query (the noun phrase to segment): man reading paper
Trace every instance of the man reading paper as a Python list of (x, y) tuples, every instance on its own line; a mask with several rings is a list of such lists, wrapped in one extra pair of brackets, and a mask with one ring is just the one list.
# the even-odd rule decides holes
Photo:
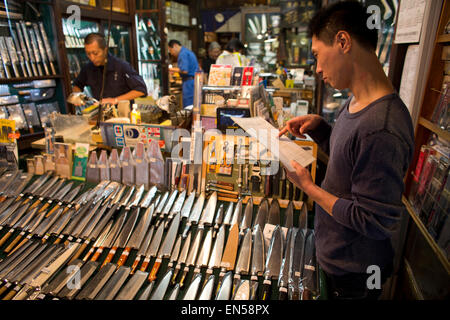
[(348, 88), (352, 94), (343, 107), (333, 128), (317, 115), (308, 115), (291, 119), (279, 134), (289, 132), (297, 137), (304, 137), (305, 133), (309, 134), (330, 157), (325, 177), (320, 187), (314, 184), (308, 171), (293, 159), (292, 164), (297, 171), (289, 173), (289, 179), (316, 202), (315, 224), (317, 260), (327, 276), (330, 298), (343, 299), (377, 299), (381, 293), (381, 288), (368, 287), (369, 267), (376, 266), (381, 270), (381, 284), (392, 274), (393, 251), (391, 237), (405, 211), (402, 203), (403, 179), (412, 158), (414, 134), (410, 114), (385, 74), (375, 52), (377, 44), (377, 29), (368, 29), (367, 21), (370, 16), (362, 5), (354, 0), (337, 3), (318, 12), (309, 24), (309, 35), (312, 39), (312, 51), (316, 61), (316, 71), (326, 83), (339, 90)]

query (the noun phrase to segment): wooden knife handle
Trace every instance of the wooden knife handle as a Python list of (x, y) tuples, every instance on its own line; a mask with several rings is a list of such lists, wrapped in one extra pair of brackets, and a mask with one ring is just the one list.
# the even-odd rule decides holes
[(14, 232), (15, 231), (14, 229), (10, 229), (9, 232), (6, 233), (0, 241), (0, 247), (5, 243)]
[(146, 270), (150, 260), (150, 257), (145, 257), (145, 258), (141, 266), (140, 271), (146, 272), (144, 271)]
[(87, 254), (83, 257), (83, 261), (86, 262), (90, 257), (96, 248), (97, 247), (92, 246), (94, 247), (91, 247)]
[(131, 247), (126, 247), (122, 253), (117, 263), (118, 267), (123, 266), (126, 261), (131, 250)]
[(103, 247), (99, 247), (92, 258), (91, 261), (97, 261), (97, 260), (103, 251)]
[(133, 263), (130, 274), (134, 274), (137, 267), (140, 261), (141, 257), (142, 256), (138, 255)]
[(178, 264), (175, 268), (171, 281), (171, 284), (174, 285), (175, 285), (176, 281), (176, 279), (180, 270), (180, 266)]
[(6, 199), (6, 197), (4, 196), (0, 196), (0, 202), (4, 202)]
[(88, 244), (89, 243), (85, 241), (80, 247), (75, 254), (71, 259), (68, 264), (70, 265), (71, 263), (81, 255), (87, 246)]
[(8, 286), (4, 285), (4, 286), (0, 288), (0, 297), (8, 288)]
[(106, 264), (111, 262), (113, 257), (114, 257), (115, 253), (116, 253), (117, 247), (113, 247), (109, 252), (106, 258), (101, 266), (102, 267), (106, 265)]
[(4, 251), (7, 253), (11, 251), (22, 237), (25, 233), (26, 232), (21, 232), (20, 234), (16, 236), (16, 237), (8, 246)]
[(2, 299), (3, 300), (10, 300), (17, 294), (19, 290), (18, 291), (15, 287), (14, 289), (7, 293)]
[(23, 239), (21, 243), (16, 246), (11, 252), (9, 252), (8, 256), (12, 255), (15, 251), (16, 251), (22, 246), (29, 240), (28, 236), (27, 238)]
[(261, 291), (261, 295), (260, 300), (265, 300), (263, 301), (270, 300), (271, 290), (271, 281), (269, 280), (264, 280), (263, 285)]
[(288, 300), (288, 297), (287, 288), (281, 287), (279, 291), (279, 295), (278, 299), (281, 300)]
[(50, 216), (57, 210), (59, 206), (57, 205), (53, 207), (45, 216), (45, 218), (49, 217)]
[(149, 282), (156, 280), (157, 276), (156, 276), (158, 271), (161, 264), (161, 260), (159, 259), (157, 259), (154, 264), (152, 269), (148, 278)]
[(48, 202), (44, 204), (38, 211), (38, 213), (40, 213), (47, 209), (50, 205)]

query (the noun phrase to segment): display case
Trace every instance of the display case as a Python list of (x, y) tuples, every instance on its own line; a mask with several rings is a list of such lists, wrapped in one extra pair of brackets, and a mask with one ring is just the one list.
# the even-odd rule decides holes
[(280, 9), (276, 7), (259, 7), (255, 8), (241, 8), (242, 20), (242, 40), (247, 49), (246, 55), (254, 64), (258, 70), (268, 72), (275, 70), (277, 61), (277, 54), (279, 43), (278, 37), (280, 33), (281, 21), (281, 16)]
[(138, 57), (139, 73), (143, 78), (146, 84), (149, 96), (153, 97), (156, 101), (163, 93), (162, 65), (164, 64), (163, 57), (161, 35), (159, 21), (159, 17), (157, 12), (151, 13), (136, 13), (136, 22), (137, 30), (136, 30), (138, 50)]
[(16, 128), (20, 135), (18, 142), (19, 149), (27, 148), (31, 142), (44, 136), (43, 127), (50, 125), (48, 115), (53, 112), (67, 113), (64, 104), (64, 88), (61, 74), (60, 59), (57, 49), (56, 35), (54, 21), (54, 10), (52, 2), (30, 1), (26, 3), (14, 3), (10, 11), (9, 6), (3, 7), (0, 11), (5, 14), (0, 15), (0, 51), (2, 62), (0, 69), (0, 97), (1, 117), (16, 120)]

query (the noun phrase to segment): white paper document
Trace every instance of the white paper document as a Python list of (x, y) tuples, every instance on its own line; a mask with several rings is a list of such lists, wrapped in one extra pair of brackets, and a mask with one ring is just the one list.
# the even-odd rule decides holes
[(307, 166), (316, 160), (312, 153), (305, 150), (293, 141), (284, 136), (279, 139), (278, 134), (279, 130), (274, 127), (264, 119), (260, 117), (244, 118), (232, 117), (230, 118), (251, 136), (270, 151), (273, 156), (280, 160), (286, 169), (291, 172), (295, 171), (294, 167), (290, 164), (291, 160), (294, 160), (304, 167)]

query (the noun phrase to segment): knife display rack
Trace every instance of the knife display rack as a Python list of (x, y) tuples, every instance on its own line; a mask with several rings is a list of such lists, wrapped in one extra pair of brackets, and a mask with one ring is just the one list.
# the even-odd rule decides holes
[[(181, 190), (161, 191), (154, 187), (147, 191), (141, 186), (124, 186), (117, 182), (102, 181), (97, 185), (68, 181), (49, 173), (40, 176), (22, 175), (22, 184), (9, 181), (4, 175), (13, 173), (7, 171), (0, 179), (10, 183), (0, 184), (0, 299), (8, 300), (43, 299), (98, 299), (103, 300), (120, 299), (194, 299), (198, 297), (229, 299), (246, 297), (250, 283), (259, 290), (253, 298), (280, 299), (277, 277), (280, 271), (271, 268), (274, 276), (264, 277), (268, 270), (258, 270), (251, 281), (251, 264), (243, 268), (242, 260), (253, 258), (253, 254), (243, 258), (242, 243), (248, 244), (253, 233), (262, 235), (268, 231), (272, 236), (263, 241), (271, 243), (277, 234), (279, 246), (286, 247), (285, 235), (295, 232), (304, 236), (301, 248), (310, 259), (302, 262), (299, 271), (291, 270), (291, 275), (301, 273), (308, 274), (301, 282), (305, 287), (288, 296), (297, 299), (316, 299), (320, 297), (319, 268), (315, 261), (314, 246), (306, 249), (308, 241), (313, 244), (314, 233), (308, 227), (306, 210), (280, 209), (279, 203), (264, 201), (247, 208), (252, 201), (233, 203), (218, 200), (216, 193), (207, 198), (203, 192), (199, 197)], [(273, 250), (269, 247), (265, 251), (271, 256), (269, 266), (283, 266), (284, 250)], [(222, 264), (209, 267), (197, 264), (201, 256), (208, 261), (214, 253)], [(215, 242), (220, 237), (223, 242), (223, 250), (215, 249)], [(259, 220), (258, 228), (251, 224)], [(284, 276), (285, 287), (289, 279)], [(195, 246), (198, 252), (190, 253)], [(142, 251), (144, 245), (151, 249)], [(271, 209), (275, 203), (279, 208)], [(204, 247), (210, 245), (208, 252)]]
[[(219, 200), (237, 202), (239, 197), (243, 197), (245, 204), (251, 196), (256, 199), (266, 198), (280, 200), (281, 207), (286, 208), (289, 201), (293, 201), (299, 210), (303, 202), (307, 203), (308, 210), (312, 209), (313, 203), (312, 199), (308, 199), (306, 195), (299, 189), (289, 182), (283, 170), (283, 165), (279, 162), (274, 165), (279, 166), (279, 170), (273, 175), (265, 175), (264, 171), (272, 165), (269, 161), (277, 161), (266, 157), (261, 157), (261, 161), (249, 161), (249, 144), (255, 142), (254, 138), (249, 138), (245, 136), (223, 136), (218, 141), (212, 137), (206, 137), (210, 140), (204, 142), (204, 152), (207, 156), (202, 168), (204, 184), (203, 190), (208, 191), (208, 186), (213, 185), (215, 190), (219, 193)], [(233, 158), (233, 162), (230, 166), (231, 170), (225, 174), (217, 168), (221, 165), (218, 159), (223, 157), (222, 149), (225, 141), (233, 141), (234, 145)], [(317, 144), (311, 141), (303, 141), (297, 140), (295, 142), (306, 150), (311, 152), (316, 159), (318, 150)], [(309, 166), (313, 182), (316, 178), (317, 160)], [(256, 173), (259, 177), (258, 185), (255, 191), (253, 187), (252, 174)], [(245, 156), (238, 156), (239, 142), (242, 138), (242, 142)], [(213, 157), (211, 150), (215, 150), (215, 153), (219, 155)], [(260, 153), (264, 153), (263, 149), (257, 149)], [(224, 193), (220, 193), (218, 189), (223, 189)], [(223, 158), (221, 164), (226, 162)], [(232, 191), (232, 193), (227, 193), (227, 191)]]

